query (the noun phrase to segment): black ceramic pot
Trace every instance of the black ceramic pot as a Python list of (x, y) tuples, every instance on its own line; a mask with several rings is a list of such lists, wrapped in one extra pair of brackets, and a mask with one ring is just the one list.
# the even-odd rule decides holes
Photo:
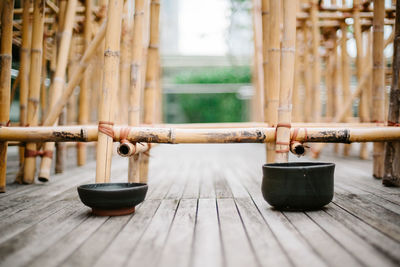
[(334, 173), (335, 163), (307, 162), (293, 162), (291, 163), (275, 163), (263, 165), (263, 170), (262, 193), (264, 198), (269, 204), (277, 209), (286, 210), (312, 210), (319, 209), (331, 202), (334, 192)]
[(147, 184), (139, 183), (98, 183), (96, 184), (86, 184), (78, 187), (78, 193), (81, 200), (85, 205), (91, 207), (94, 214), (105, 216), (112, 216), (129, 214), (135, 212), (135, 206), (144, 201), (148, 188)]

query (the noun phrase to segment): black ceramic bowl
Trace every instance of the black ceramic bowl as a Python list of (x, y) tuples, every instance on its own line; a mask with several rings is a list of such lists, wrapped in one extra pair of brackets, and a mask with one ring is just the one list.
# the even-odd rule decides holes
[(112, 216), (115, 215), (123, 215), (135, 212), (135, 206), (144, 201), (148, 188), (147, 184), (141, 183), (97, 183), (95, 184), (86, 184), (78, 187), (78, 193), (81, 200), (85, 205), (91, 207), (94, 213), (98, 215)]
[(285, 210), (312, 210), (319, 209), (331, 202), (334, 192), (334, 173), (335, 163), (309, 162), (293, 162), (291, 163), (275, 163), (263, 165), (263, 170), (262, 193), (265, 200), (272, 206), (278, 209)]

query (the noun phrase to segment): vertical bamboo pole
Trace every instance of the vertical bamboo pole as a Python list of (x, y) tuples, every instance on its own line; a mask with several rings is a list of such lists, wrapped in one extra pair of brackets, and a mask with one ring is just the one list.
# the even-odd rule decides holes
[[(394, 29), (395, 33), (393, 46), (394, 52), (393, 56), (392, 73), (392, 83), (390, 93), (389, 111), (388, 118), (388, 125), (395, 125), (400, 123), (400, 97), (399, 99), (400, 91), (400, 16), (396, 16), (395, 21), (395, 25)], [(400, 186), (400, 142), (387, 142), (385, 145), (385, 155), (384, 172), (384, 176), (382, 180), (383, 184), (389, 186)], [(396, 1), (396, 14), (400, 14), (400, 1)]]
[[(37, 126), (39, 117), (39, 105), (40, 85), (42, 58), (42, 49), (44, 28), (45, 8), (45, 0), (34, 0), (33, 22), (32, 37), (31, 54), (29, 78), (29, 89), (27, 117), (27, 123), (31, 126)], [(24, 172), (23, 183), (33, 183), (36, 169), (36, 156), (31, 156), (27, 157), (27, 150), (31, 151), (35, 153), (37, 147), (35, 143), (27, 143), (26, 146), (24, 166)]]
[(264, 121), (263, 114), (264, 90), (263, 55), (263, 46), (262, 21), (261, 0), (253, 0), (253, 7), (252, 11), (253, 17), (253, 27), (254, 45), (254, 49), (253, 78), (253, 82), (255, 90), (252, 100), (252, 121)]
[[(151, 0), (150, 7), (150, 34), (148, 50), (146, 73), (146, 81), (144, 91), (144, 110), (143, 114), (144, 123), (150, 124), (155, 122), (156, 106), (156, 94), (157, 82), (159, 74), (159, 56), (158, 52), (159, 44), (159, 15), (160, 3), (156, 0)], [(147, 182), (148, 177), (148, 173), (149, 155), (142, 154), (141, 156), (142, 158), (140, 164), (140, 182)]]
[[(20, 80), (20, 90), (19, 94), (20, 110), (20, 126), (27, 126), (27, 105), (28, 99), (29, 77), (30, 52), (31, 42), (31, 21), (29, 9), (31, 8), (32, 0), (24, 0), (23, 3), (22, 26), (22, 40), (20, 52), (20, 68), (19, 72)], [(24, 162), (24, 153), (25, 149), (23, 146), (19, 146), (19, 159), (20, 171), (17, 175), (15, 182), (22, 183), (23, 170)]]
[[(292, 98), (293, 100), (293, 121), (297, 122), (301, 122), (304, 121), (304, 118), (302, 110), (303, 103), (302, 102), (300, 91), (301, 70), (300, 57), (299, 49), (296, 49), (295, 53), (294, 74), (293, 96)], [(300, 39), (300, 35), (296, 33), (296, 48), (298, 47), (301, 41)]]
[[(11, 78), (12, 49), (13, 18), (14, 0), (7, 0), (3, 2), (1, 14), (1, 33), (0, 56), (0, 67), (1, 65), (0, 74), (0, 126), (7, 126), (9, 121), (10, 107)], [(0, 193), (5, 192), (6, 188), (6, 177), (7, 155), (7, 142), (0, 142)]]
[[(84, 75), (80, 84), (79, 103), (79, 112), (78, 123), (81, 125), (88, 124), (89, 120), (89, 89), (90, 91), (89, 84), (90, 72), (91, 68), (90, 69), (86, 68)], [(92, 35), (92, 0), (85, 0), (85, 10), (84, 35), (84, 50), (86, 50), (90, 43)], [(86, 164), (87, 154), (86, 144), (80, 141), (77, 146), (77, 165), (81, 166)]]
[[(67, 5), (64, 24), (61, 40), (59, 48), (59, 52), (57, 58), (57, 64), (55, 73), (53, 78), (53, 82), (51, 88), (50, 109), (53, 109), (53, 107), (57, 102), (61, 95), (65, 84), (65, 76), (69, 52), (71, 41), (76, 8), (77, 4), (77, 0), (69, 0)], [(50, 175), (50, 171), (53, 154), (55, 143), (53, 142), (49, 142), (44, 144), (43, 150), (47, 153), (42, 158), (39, 175), (39, 180), (44, 182), (49, 180)]]
[(43, 119), (46, 115), (48, 98), (47, 100), (47, 89), (45, 83), (47, 76), (47, 50), (47, 36), (46, 29), (44, 34), (43, 41), (43, 45), (42, 64), (41, 80), (40, 99), (41, 115), (41, 119)]
[[(58, 16), (57, 35), (56, 42), (57, 52), (55, 56), (56, 60), (58, 64), (58, 54), (60, 50), (60, 47), (62, 35), (65, 25), (65, 21), (67, 4), (67, 0), (59, 0), (59, 11)], [(66, 144), (58, 141), (55, 145), (56, 152), (55, 159), (55, 173), (62, 173), (64, 169), (64, 162), (66, 159)], [(64, 107), (62, 111), (58, 117), (58, 122), (57, 120), (58, 125), (67, 125), (67, 107)], [(54, 66), (54, 71), (52, 76), (54, 79), (57, 65)], [(52, 86), (50, 92), (53, 93)], [(70, 48), (69, 50), (71, 50), (71, 46)], [(52, 98), (52, 96), (49, 97)]]
[(118, 94), (119, 110), (120, 112), (116, 119), (121, 124), (127, 124), (128, 120), (128, 105), (130, 81), (130, 73), (131, 55), (130, 51), (132, 24), (132, 19), (129, 13), (128, 7), (127, 3), (125, 3), (123, 15), (121, 37), (121, 51), (120, 74), (120, 84), (119, 88), (120, 90)]
[[(372, 115), (372, 121), (375, 122), (381, 123), (385, 121), (385, 71), (384, 56), (383, 52), (384, 48), (384, 28), (385, 8), (384, 1), (374, 1), (373, 35), (373, 88), (372, 92), (373, 96)], [(373, 176), (377, 178), (382, 178), (384, 175), (384, 145), (383, 141), (378, 143), (374, 143), (373, 154)]]
[(155, 0), (151, 0), (150, 11), (150, 37), (149, 41), (147, 62), (146, 77), (146, 82), (144, 90), (144, 123), (150, 124), (155, 122), (155, 115), (156, 109), (155, 105), (156, 93), (156, 84), (159, 71), (159, 60), (158, 56), (159, 40), (159, 13), (160, 3)]
[[(118, 86), (119, 78), (120, 43), (121, 29), (121, 19), (123, 4), (123, 0), (110, 0), (109, 2), (107, 16), (108, 20), (107, 23), (105, 40), (104, 65), (102, 92), (100, 96), (99, 111), (99, 126), (112, 124), (114, 119), (114, 111), (113, 106), (114, 100)], [(99, 131), (98, 136), (98, 142), (96, 162), (96, 183), (109, 182), (110, 178), (113, 142), (113, 137), (108, 135), (103, 132)]]
[(281, 55), (281, 72), (286, 74), (280, 76), (280, 92), (279, 99), (278, 120), (276, 142), (276, 162), (288, 162), (288, 154), (290, 142), (290, 130), (292, 106), (292, 95), (294, 79), (294, 72), (296, 41), (296, 8), (292, 8), (297, 0), (283, 0), (283, 29)]
[[(130, 126), (138, 126), (141, 120), (141, 101), (143, 93), (144, 84), (143, 73), (145, 72), (146, 68), (145, 50), (148, 45), (146, 36), (147, 36), (146, 18), (148, 18), (148, 10), (149, 0), (135, 0), (135, 6), (134, 19), (132, 43), (132, 53), (131, 72), (129, 94), (129, 101), (128, 118)], [(135, 155), (129, 158), (129, 165), (128, 178), (129, 182), (139, 182), (139, 159), (140, 155)]]
[[(268, 44), (267, 48), (268, 58), (268, 62), (266, 76), (263, 78), (267, 80), (266, 94), (267, 100), (267, 114), (268, 124), (276, 126), (278, 122), (279, 95), (280, 87), (280, 36), (281, 38), (280, 28), (281, 0), (270, 0), (269, 4), (268, 29)], [(270, 142), (267, 146), (267, 163), (275, 162), (276, 158), (275, 151), (275, 144)]]
[[(363, 74), (363, 70), (364, 64), (363, 59), (364, 55), (363, 52), (362, 33), (360, 17), (360, 0), (354, 0), (353, 3), (354, 35), (356, 43), (357, 53), (356, 63), (357, 69), (357, 79), (359, 83), (362, 78)], [(368, 103), (367, 93), (365, 89), (361, 94), (359, 105), (359, 114), (361, 122), (365, 122), (369, 121), (367, 102)], [(360, 147), (360, 159), (368, 159), (368, 152), (367, 148), (366, 143), (362, 143)]]
[[(270, 23), (269, 25), (270, 17), (270, 0), (261, 0), (261, 6), (262, 40), (262, 50), (263, 58), (262, 56), (263, 78), (263, 100), (262, 113), (263, 121), (267, 123), (270, 121), (270, 117), (268, 114), (268, 101), (270, 97), (269, 93), (267, 76), (268, 72), (268, 65), (269, 57), (268, 53), (269, 41), (269, 29)], [(266, 144), (266, 160), (268, 163), (268, 158), (271, 158), (271, 153), (274, 153), (274, 148), (270, 147), (270, 144)], [(274, 162), (274, 156), (272, 160)]]
[[(343, 102), (347, 102), (351, 97), (350, 84), (350, 76), (349, 61), (347, 49), (347, 24), (343, 21), (340, 25), (341, 32), (342, 34), (340, 46), (341, 48), (341, 82), (343, 97)], [(351, 146), (350, 144), (346, 144), (345, 143), (343, 152), (344, 156), (350, 155), (349, 154)], [(352, 115), (351, 108), (347, 113), (346, 117), (350, 117)]]
[(303, 36), (304, 47), (303, 58), (303, 74), (305, 93), (305, 98), (304, 96), (305, 102), (308, 101), (312, 102), (310, 103), (306, 103), (304, 106), (304, 113), (305, 121), (310, 123), (313, 119), (312, 110), (313, 105), (312, 104), (313, 97), (312, 86), (312, 79), (310, 67), (310, 51), (309, 42), (310, 32), (306, 22), (304, 22), (302, 26)]
[(313, 107), (313, 119), (315, 122), (319, 122), (321, 118), (321, 108), (320, 85), (321, 74), (320, 65), (320, 57), (319, 53), (320, 39), (320, 30), (318, 22), (318, 0), (311, 0), (311, 6), (310, 13), (312, 32), (312, 52), (313, 56), (312, 75)]

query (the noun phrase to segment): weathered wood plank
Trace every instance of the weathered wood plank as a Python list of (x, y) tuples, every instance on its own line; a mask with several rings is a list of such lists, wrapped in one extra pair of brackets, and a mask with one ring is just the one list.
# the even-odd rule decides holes
[(73, 229), (83, 221), (87, 219), (87, 213), (83, 212), (83, 208), (81, 208), (81, 203), (77, 203), (67, 208), (59, 211), (53, 215), (47, 218), (40, 223), (29, 228), (10, 239), (0, 245), (0, 266), (22, 266), (26, 264), (35, 257), (44, 251), (50, 246), (59, 240), (60, 238)]
[(174, 218), (177, 207), (179, 202), (178, 200), (166, 199), (167, 200), (162, 200), (161, 204), (153, 218), (150, 224), (137, 244), (137, 248), (133, 252), (126, 263), (127, 266), (133, 266), (139, 263), (143, 266), (155, 266), (158, 262), (162, 251), (164, 247), (165, 242), (168, 235), (171, 224)]
[(251, 199), (247, 198), (239, 198), (235, 200), (247, 234), (260, 264), (262, 266), (290, 266), (292, 265), (284, 251), (279, 244), (274, 235), (264, 220)]
[(180, 267), (178, 266), (187, 267), (190, 263), (190, 259), (192, 251), (193, 244), (192, 244), (194, 233), (195, 222), (196, 218), (197, 204), (197, 199), (182, 199), (180, 202), (174, 219), (167, 239), (159, 261), (159, 266), (169, 266)]
[(254, 251), (250, 244), (243, 226), (234, 201), (231, 199), (222, 198), (217, 200), (218, 210), (218, 215), (220, 223), (221, 238), (222, 240), (224, 259), (226, 266), (260, 266), (260, 265), (255, 256)]
[(367, 242), (371, 244), (375, 248), (392, 259), (396, 264), (400, 264), (400, 254), (397, 252), (400, 251), (400, 243), (393, 240), (374, 228), (368, 224), (362, 221), (354, 215), (344, 210), (335, 204), (331, 204), (325, 211), (337, 221), (342, 224), (352, 232), (355, 233)]
[(336, 194), (335, 199), (335, 203), (341, 207), (347, 210), (351, 213), (355, 214), (364, 221), (395, 240), (400, 241), (400, 229), (399, 225), (400, 219), (400, 215), (368, 201), (359, 196), (353, 194), (349, 195)]
[(60, 266), (92, 266), (98, 259), (101, 254), (109, 245), (116, 236), (130, 219), (133, 215), (125, 216), (108, 217), (106, 221), (87, 239), (78, 247), (68, 257)]
[(198, 199), (198, 207), (195, 230), (193, 247), (192, 262), (191, 266), (195, 267), (214, 266), (216, 267), (223, 266), (222, 249), (217, 210), (216, 199), (207, 199)]
[(150, 223), (153, 217), (160, 205), (161, 201), (159, 200), (146, 200), (137, 210), (134, 215), (118, 234), (112, 242), (100, 256), (99, 254), (99, 258), (94, 266), (112, 266), (114, 267), (123, 266), (129, 257), (137, 246), (139, 240), (146, 229)]
[[(357, 260), (350, 254), (340, 245), (328, 234), (313, 221), (303, 212), (284, 212), (284, 214), (312, 248), (320, 255), (329, 266), (364, 266)], [(322, 211), (317, 211), (317, 213), (325, 213)], [(331, 233), (334, 235), (337, 233)]]
[(394, 263), (390, 259), (379, 253), (376, 249), (366, 242), (353, 232), (341, 224), (326, 213), (318, 211), (316, 212), (307, 212), (307, 215), (329, 234), (333, 238), (356, 257), (363, 264), (367, 266), (394, 266)]

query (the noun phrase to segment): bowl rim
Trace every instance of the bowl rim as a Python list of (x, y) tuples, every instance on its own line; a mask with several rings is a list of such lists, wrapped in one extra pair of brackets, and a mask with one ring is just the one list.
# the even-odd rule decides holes
[(284, 169), (288, 170), (302, 168), (308, 168), (312, 169), (317, 168), (334, 167), (336, 163), (328, 162), (316, 162), (308, 161), (310, 162), (304, 161), (300, 161), (302, 162), (296, 162), (276, 163), (268, 163), (263, 165), (263, 169)]
[[(124, 183), (100, 183), (84, 184), (80, 185), (77, 189), (81, 191), (96, 192), (109, 192), (124, 191), (137, 190), (146, 188), (149, 186), (145, 183), (131, 183), (128, 182)], [(125, 185), (124, 187), (118, 188), (114, 188), (106, 190), (104, 190), (104, 186), (105, 187), (110, 186), (112, 185)], [(90, 187), (95, 185), (103, 189), (101, 189), (94, 187)], [(134, 185), (132, 186), (126, 186), (128, 185)]]

